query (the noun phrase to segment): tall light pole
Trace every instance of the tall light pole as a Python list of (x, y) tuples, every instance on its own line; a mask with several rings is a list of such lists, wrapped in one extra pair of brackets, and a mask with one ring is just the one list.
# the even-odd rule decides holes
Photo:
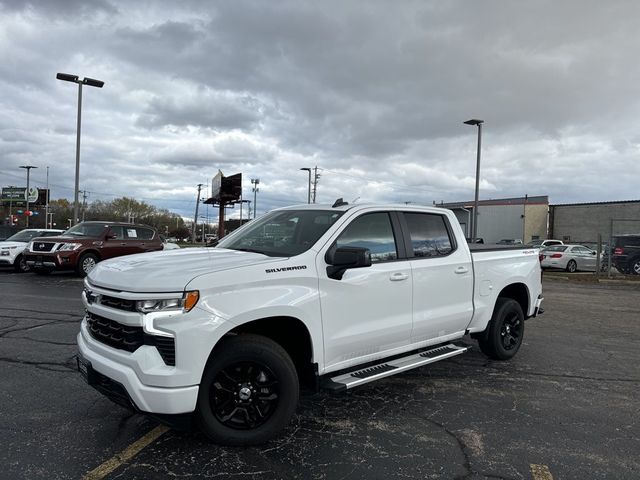
[(260, 178), (254, 178), (256, 179), (251, 179), (251, 184), (252, 182), (253, 186), (252, 190), (254, 194), (254, 204), (253, 209), (254, 207), (253, 216), (254, 220), (256, 217), (257, 196), (257, 193), (259, 190), (258, 186), (260, 182)]
[(45, 215), (45, 229), (51, 228), (49, 226), (49, 202), (50, 198), (49, 191), (49, 166), (47, 166), (46, 169), (46, 194)]
[(476, 178), (475, 187), (475, 195), (473, 215), (472, 242), (475, 242), (477, 238), (477, 226), (479, 194), (480, 167), (481, 153), (482, 125), (485, 121), (478, 119), (471, 119), (462, 123), (469, 125), (474, 125), (478, 127), (477, 150)]
[(307, 171), (308, 173), (308, 204), (312, 203), (311, 202), (311, 168), (300, 168), (301, 171)]
[(73, 82), (78, 84), (78, 96), (77, 127), (76, 150), (75, 180), (74, 197), (74, 202), (73, 225), (78, 221), (79, 200), (78, 196), (79, 190), (80, 154), (81, 117), (82, 101), (82, 86), (85, 85), (102, 88), (105, 82), (87, 77), (83, 79), (79, 79), (78, 75), (74, 75), (63, 73), (57, 73), (56, 78), (63, 81)]
[(26, 226), (28, 229), (29, 225), (29, 200), (30, 178), (30, 170), (38, 167), (30, 165), (24, 165), (26, 166), (21, 166), (19, 167), (27, 170), (27, 176), (26, 199), (26, 207), (25, 211), (26, 221)]

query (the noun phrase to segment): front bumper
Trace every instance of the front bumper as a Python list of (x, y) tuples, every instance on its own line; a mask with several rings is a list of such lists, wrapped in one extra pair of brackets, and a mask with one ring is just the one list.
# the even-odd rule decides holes
[[(91, 342), (98, 343), (88, 338), (89, 334), (86, 329), (86, 322), (83, 321), (77, 340), (80, 359), (90, 363), (91, 369), (107, 379), (100, 378), (100, 382), (91, 385), (118, 403), (126, 406), (126, 396), (130, 399), (133, 408), (142, 412), (173, 415), (193, 412), (195, 410), (198, 392), (198, 386), (174, 387), (163, 387), (151, 386), (143, 384), (133, 368), (120, 362), (116, 362), (100, 352), (98, 348), (92, 348)], [(117, 384), (123, 389), (118, 392)], [(107, 392), (116, 392), (116, 395), (111, 395)], [(114, 397), (120, 397), (120, 402)], [(102, 385), (102, 389), (95, 386)]]
[(65, 252), (47, 253), (30, 252), (26, 256), (26, 264), (33, 268), (58, 269), (74, 269), (76, 265), (78, 254), (74, 251)]

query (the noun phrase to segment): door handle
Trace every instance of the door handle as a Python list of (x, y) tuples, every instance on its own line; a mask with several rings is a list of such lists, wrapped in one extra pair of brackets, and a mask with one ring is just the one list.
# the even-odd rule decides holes
[(397, 273), (392, 273), (389, 278), (390, 278), (390, 281), (403, 281), (408, 279), (409, 277), (409, 275), (401, 272), (395, 272)]
[(124, 246), (126, 246), (126, 244), (127, 243), (123, 242), (119, 245)]
[(464, 274), (469, 272), (468, 268), (463, 266), (459, 266), (461, 267), (456, 268), (455, 273), (458, 274)]

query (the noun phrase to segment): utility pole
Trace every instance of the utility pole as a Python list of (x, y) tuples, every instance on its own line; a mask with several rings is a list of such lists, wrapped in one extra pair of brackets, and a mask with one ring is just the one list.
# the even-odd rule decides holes
[(27, 165), (25, 166), (21, 166), (19, 167), (27, 170), (27, 177), (26, 200), (26, 208), (25, 212), (26, 222), (26, 226), (28, 229), (29, 225), (29, 201), (30, 179), (30, 170), (37, 167), (31, 165)]
[(257, 196), (257, 193), (259, 190), (258, 186), (260, 182), (260, 178), (254, 178), (256, 179), (251, 179), (251, 183), (254, 185), (252, 190), (254, 194), (254, 206), (253, 217), (255, 220), (256, 216)]
[(196, 241), (197, 227), (198, 211), (200, 200), (200, 194), (202, 185), (201, 183), (197, 185), (198, 189), (195, 212), (193, 228), (192, 229), (192, 243), (195, 243)]
[(312, 201), (311, 203), (315, 204), (316, 202), (317, 187), (318, 181), (321, 175), (318, 173), (318, 169), (317, 165), (313, 168), (314, 172), (312, 186), (312, 191), (311, 195), (312, 197)]
[(49, 192), (49, 166), (47, 166), (46, 169), (46, 193), (45, 214), (45, 229), (51, 228), (49, 225), (49, 201), (50, 197)]

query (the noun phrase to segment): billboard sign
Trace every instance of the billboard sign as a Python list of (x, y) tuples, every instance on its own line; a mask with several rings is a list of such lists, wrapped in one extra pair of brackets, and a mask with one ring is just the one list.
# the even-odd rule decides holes
[(3, 187), (2, 190), (1, 198), (3, 202), (26, 202), (26, 188), (16, 187)]
[(220, 170), (212, 181), (211, 197), (204, 203), (212, 204), (227, 203), (236, 201), (240, 199), (242, 194), (242, 174), (240, 173), (227, 177), (224, 176)]
[(218, 173), (213, 177), (212, 181), (211, 194), (211, 198), (215, 199), (219, 198), (220, 192), (222, 185), (222, 180), (224, 177), (223, 173), (219, 170), (218, 169)]

